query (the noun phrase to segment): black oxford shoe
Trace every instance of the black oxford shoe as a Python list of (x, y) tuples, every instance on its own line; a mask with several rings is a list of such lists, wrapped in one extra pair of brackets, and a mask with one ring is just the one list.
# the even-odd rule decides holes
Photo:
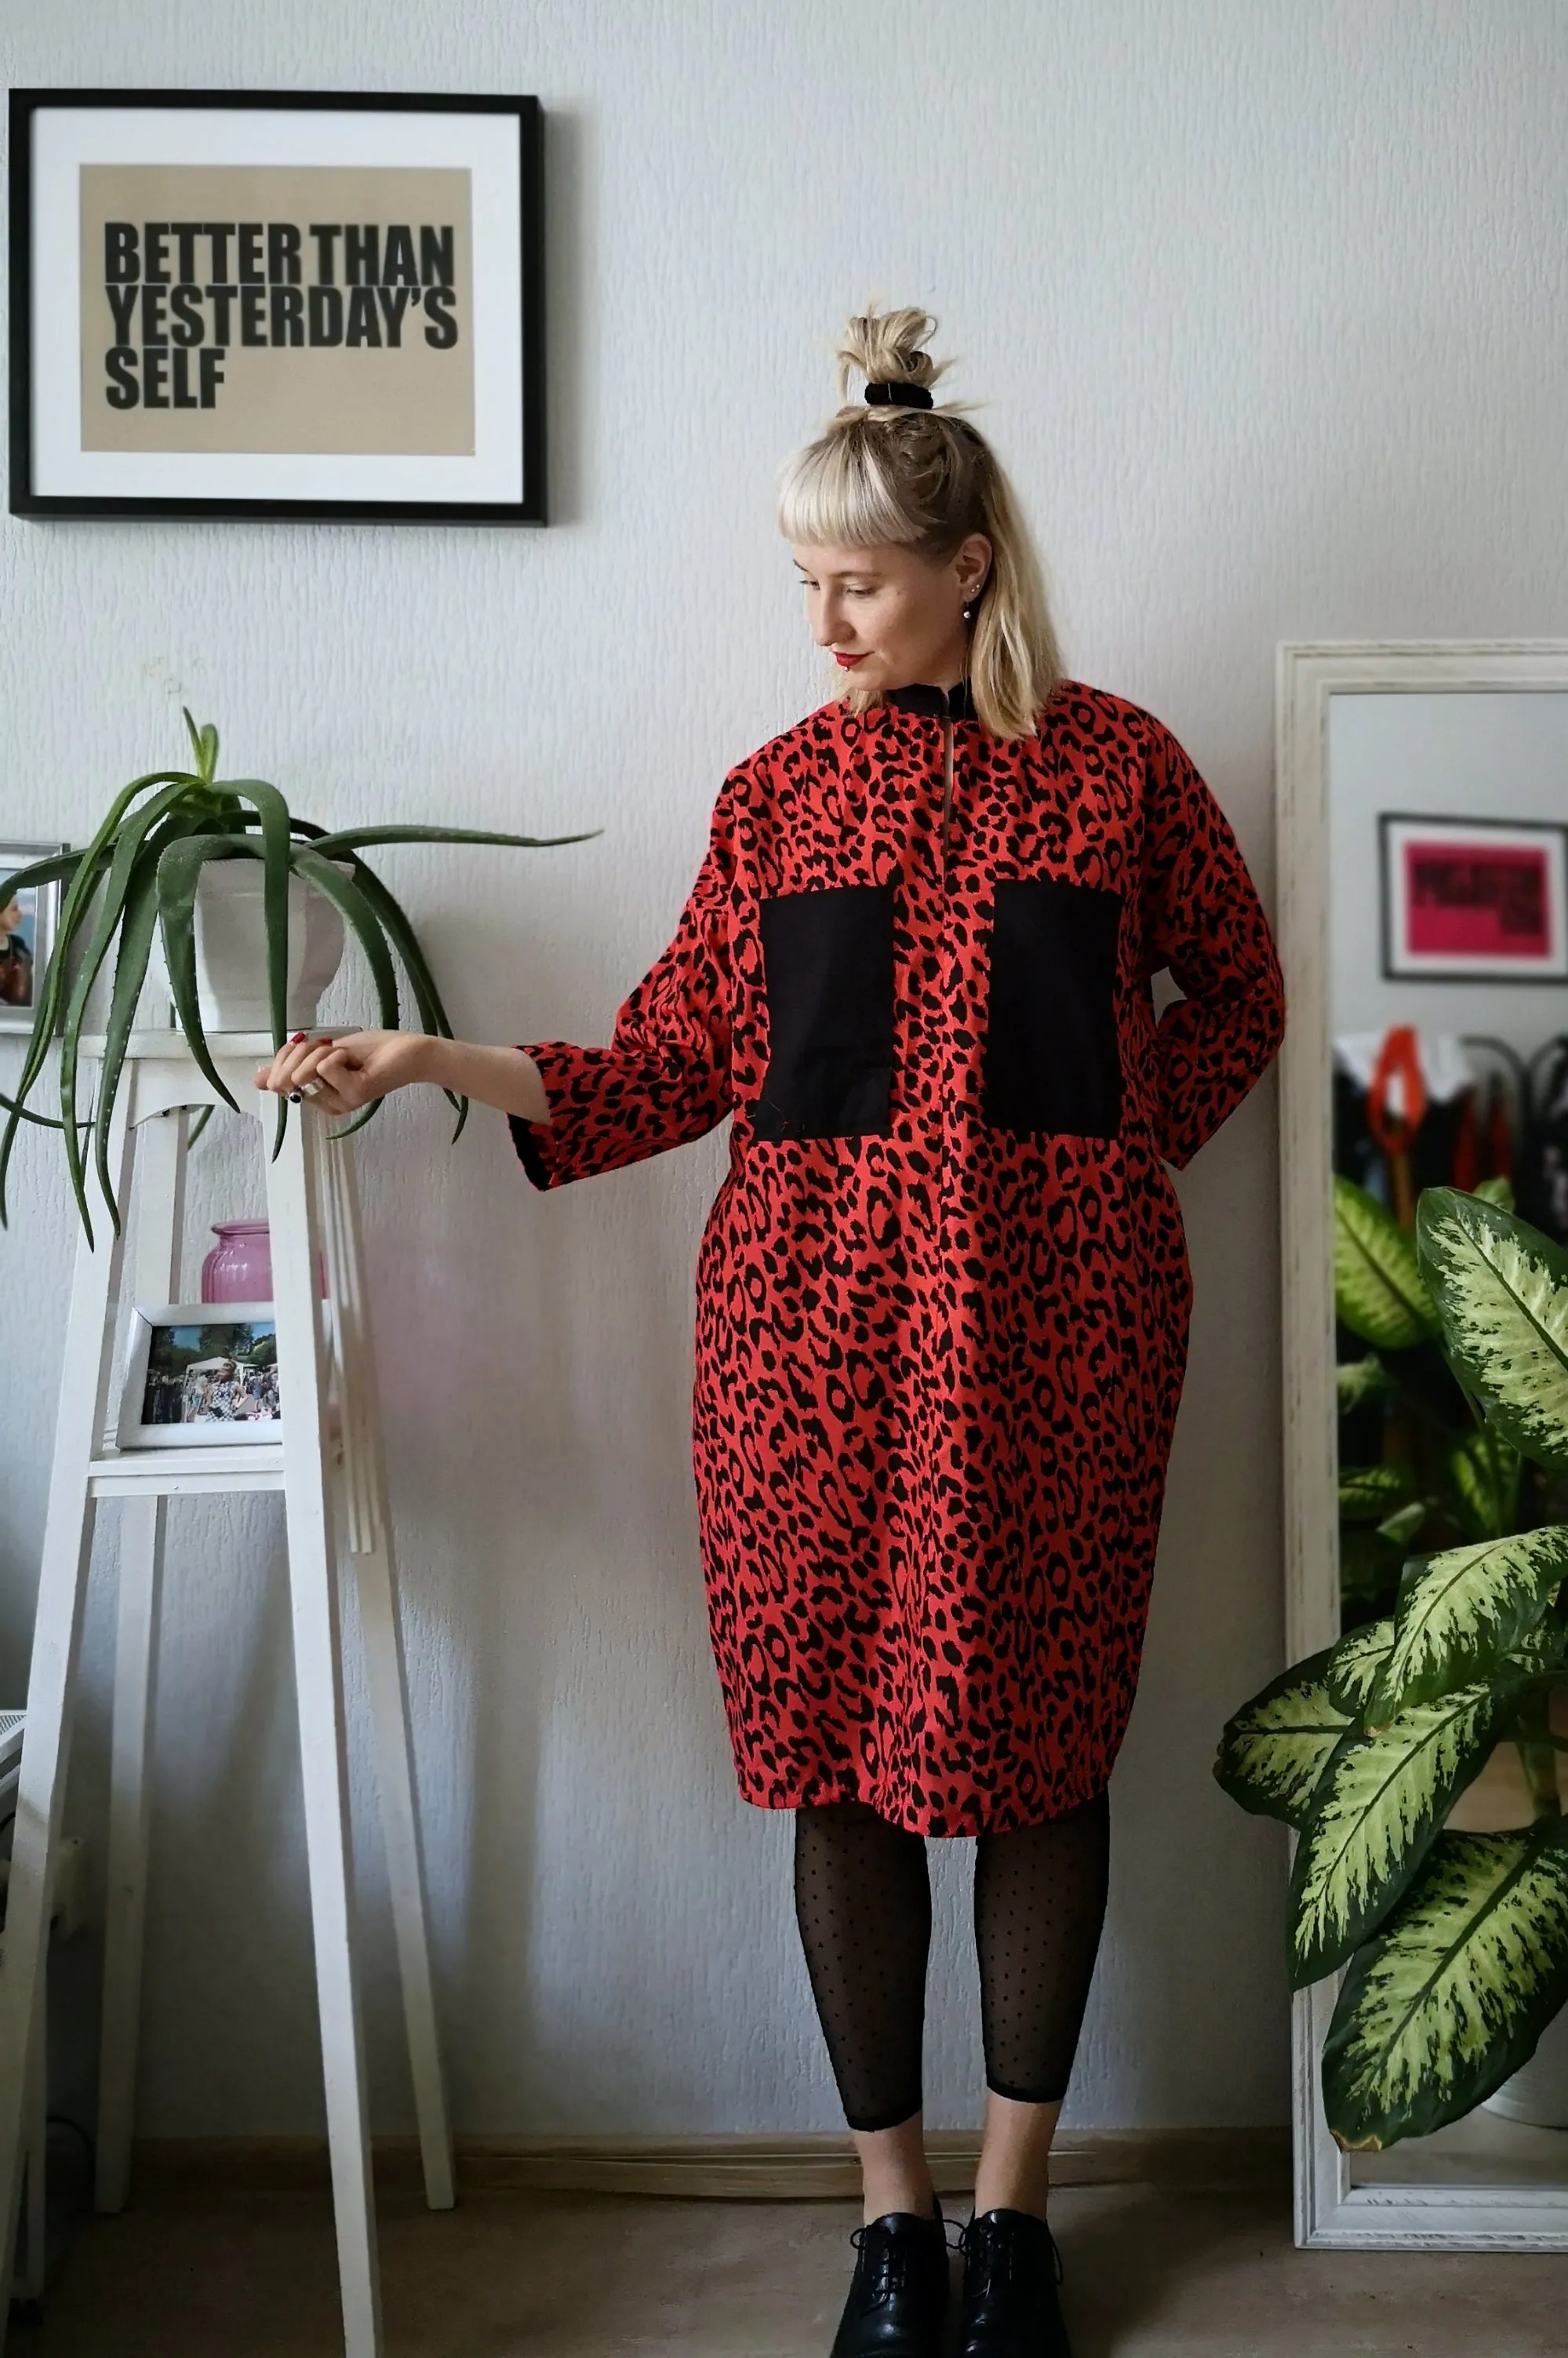
[(851, 2239), (858, 2252), (855, 2272), (830, 2358), (941, 2358), (948, 2289), (947, 2245), (939, 2201), (931, 2219), (903, 2212), (891, 2212), (855, 2230)]
[(965, 2261), (958, 2358), (1072, 2358), (1058, 2297), (1062, 2271), (1059, 2255), (1046, 2222), (1030, 2213), (1000, 2207), (972, 2219), (959, 2237)]

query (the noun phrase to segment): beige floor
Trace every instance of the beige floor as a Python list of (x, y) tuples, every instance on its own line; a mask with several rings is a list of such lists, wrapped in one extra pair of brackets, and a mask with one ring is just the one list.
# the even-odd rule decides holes
[[(486, 2194), (439, 2218), (403, 2196), (382, 2203), (387, 2358), (825, 2358), (849, 2278), (854, 2208), (844, 2203), (729, 2204), (581, 2196)], [(1568, 2257), (1296, 2253), (1280, 2198), (1185, 2196), (1120, 2187), (1065, 2191), (1055, 2199), (1077, 2358), (1543, 2358), (1568, 2346)], [(330, 2216), (313, 2197), (266, 2195), (203, 2206), (157, 2207), (86, 2224), (51, 2297), (42, 2331), (14, 2335), (12, 2350), (43, 2358), (329, 2358), (338, 2341)]]

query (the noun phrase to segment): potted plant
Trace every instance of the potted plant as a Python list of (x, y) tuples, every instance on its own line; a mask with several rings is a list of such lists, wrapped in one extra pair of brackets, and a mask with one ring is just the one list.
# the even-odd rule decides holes
[[(452, 1037), (445, 1007), (406, 914), (363, 857), (365, 847), (413, 841), (543, 847), (588, 839), (580, 835), (545, 839), (486, 830), (391, 824), (330, 831), (292, 813), (279, 789), (265, 781), (218, 779), (218, 731), (184, 713), (196, 767), (149, 773), (122, 789), (87, 847), (32, 864), (0, 884), (0, 907), (19, 889), (58, 881), (65, 886), (53, 957), (42, 983), (29, 1046), (0, 1138), (0, 1224), (6, 1218), (5, 1181), (17, 1129), (24, 1120), (60, 1130), (78, 1211), (91, 1240), (85, 1171), (91, 1156), (115, 1228), (120, 1224), (109, 1168), (110, 1122), (157, 936), (177, 1018), (197, 1065), (228, 1104), (235, 1103), (211, 1058), (208, 1030), (246, 1029), (263, 1011), (276, 1048), (311, 1017), (341, 953), (345, 924), (362, 949), (373, 980), (380, 1025), (395, 1030), (402, 1016), (396, 969), (401, 966), (424, 1030)], [(85, 1114), (76, 1103), (81, 1044), (92, 991), (113, 949), (114, 956), (97, 1092)], [(39, 1114), (28, 1102), (53, 1043), (59, 1046), (59, 1116)], [(467, 1100), (451, 1097), (459, 1135), (466, 1120)], [(338, 1135), (358, 1128), (378, 1109), (373, 1103)], [(281, 1140), (288, 1109), (280, 1098), (276, 1137)], [(250, 959), (235, 931), (253, 935)], [(236, 892), (255, 874), (260, 892)]]
[[(1292, 1667), (1246, 1704), (1225, 1727), (1215, 1768), (1220, 1785), (1245, 1808), (1291, 1824), (1297, 1837), (1288, 1899), (1287, 1965), (1294, 1987), (1345, 1971), (1321, 2063), (1328, 2126), (1345, 2149), (1375, 2149), (1445, 2126), (1487, 2098), (1524, 2063), (1568, 1997), (1568, 1829), (1559, 1801), (1552, 1693), (1568, 1681), (1568, 1522), (1485, 1532), (1403, 1561), (1393, 1612), (1350, 1629), (1336, 1645)], [(1568, 1253), (1497, 1203), (1446, 1188), (1427, 1188), (1419, 1200), (1414, 1242), (1390, 1271), (1413, 1322), (1436, 1337), (1501, 1480), (1515, 1454), (1538, 1476), (1538, 1494), (1560, 1510), (1568, 1466)], [(1499, 1746), (1515, 1746), (1526, 1777), (1522, 1823), (1499, 1832), (1454, 1832), (1449, 1815)]]
[[(1420, 1272), (1414, 1237), (1379, 1199), (1341, 1174), (1334, 1182), (1335, 1311), (1339, 1333), (1339, 1567), (1343, 1628), (1379, 1618), (1394, 1611), (1403, 1563), (1412, 1552), (1431, 1552), (1446, 1543), (1497, 1537), (1550, 1518), (1541, 1477), (1490, 1425), (1477, 1424), (1462, 1384), (1443, 1355), (1435, 1309)], [(1486, 1181), (1474, 1192), (1509, 1212), (1515, 1208), (1508, 1180)]]

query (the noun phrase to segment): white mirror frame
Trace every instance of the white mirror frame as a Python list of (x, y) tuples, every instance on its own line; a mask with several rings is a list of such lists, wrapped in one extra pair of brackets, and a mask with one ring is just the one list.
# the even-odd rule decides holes
[[(1328, 876), (1328, 698), (1340, 693), (1568, 691), (1568, 640), (1280, 643), (1276, 668), (1277, 936), (1289, 1012), (1280, 1063), (1284, 1547), (1287, 1660), (1296, 1661), (1334, 1641), (1339, 1632), (1336, 1436), (1331, 1210), (1332, 1115)], [(1297, 2244), (1318, 2247), (1568, 2250), (1568, 2186), (1352, 2184), (1350, 2162), (1330, 2136), (1320, 2103), (1318, 2064), (1337, 1988), (1331, 1978), (1295, 1996), (1292, 2013), (1292, 2127)]]

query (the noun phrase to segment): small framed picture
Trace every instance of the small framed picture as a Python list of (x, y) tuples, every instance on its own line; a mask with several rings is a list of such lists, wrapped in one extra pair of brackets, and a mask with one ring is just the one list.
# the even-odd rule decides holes
[(1556, 824), (1383, 814), (1379, 818), (1384, 978), (1539, 981), (1568, 979), (1568, 829)]
[(274, 1307), (267, 1303), (138, 1305), (132, 1312), (116, 1436), (120, 1448), (196, 1447), (275, 1442), (282, 1438), (282, 1408)]
[(24, 515), (544, 523), (545, 513), (542, 111), (532, 96), (34, 89), (11, 92), (11, 512)]
[(0, 1031), (31, 1032), (39, 991), (52, 949), (59, 912), (60, 889), (58, 882), (23, 887), (7, 893), (8, 880), (31, 865), (57, 856), (68, 848), (59, 842), (29, 843), (0, 839), (0, 892), (5, 895), (0, 913)]

